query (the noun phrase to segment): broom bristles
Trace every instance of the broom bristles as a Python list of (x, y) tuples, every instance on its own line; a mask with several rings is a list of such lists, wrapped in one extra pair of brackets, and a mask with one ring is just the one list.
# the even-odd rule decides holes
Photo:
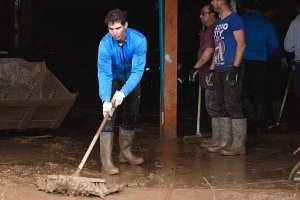
[(37, 184), (38, 190), (40, 190), (49, 193), (59, 193), (63, 194), (67, 196), (97, 196), (101, 198), (103, 198), (108, 194), (115, 192), (121, 191), (121, 187), (116, 187), (108, 189), (105, 183), (105, 179), (101, 179), (82, 177), (71, 176), (59, 175), (44, 175), (46, 176), (42, 176), (37, 179)]
[(184, 143), (189, 144), (201, 143), (204, 137), (205, 138), (212, 136), (210, 135), (204, 134), (206, 135), (196, 133), (195, 135), (188, 136), (184, 136), (183, 139)]

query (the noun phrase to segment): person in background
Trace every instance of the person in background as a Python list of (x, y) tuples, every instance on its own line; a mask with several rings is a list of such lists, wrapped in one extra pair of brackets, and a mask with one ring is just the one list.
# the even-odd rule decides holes
[(299, 110), (300, 106), (300, 101), (299, 103), (300, 95), (300, 33), (299, 35), (300, 27), (300, 1), (298, 1), (297, 6), (297, 12), (298, 14), (295, 19), (291, 22), (285, 37), (284, 40), (284, 48), (287, 52), (295, 54), (294, 55), (293, 64), (294, 64), (292, 68), (292, 72), (294, 83), (296, 97), (298, 101), (297, 110)]
[(132, 154), (131, 150), (135, 133), (134, 131), (136, 119), (138, 114), (140, 104), (141, 92), (140, 82), (143, 75), (146, 62), (147, 41), (145, 36), (138, 31), (128, 27), (126, 12), (118, 9), (108, 11), (105, 19), (105, 23), (108, 27), (109, 32), (101, 39), (98, 50), (98, 60), (97, 65), (98, 69), (99, 95), (103, 104), (103, 116), (109, 115), (110, 119), (105, 125), (100, 136), (100, 157), (102, 165), (102, 172), (106, 173), (110, 175), (119, 173), (119, 169), (114, 166), (112, 159), (113, 137), (114, 133), (115, 121), (117, 110), (112, 111), (122, 104), (123, 121), (119, 129), (119, 139), (120, 151), (119, 158), (120, 162), (126, 162), (135, 165), (143, 164), (144, 160), (142, 157), (138, 157)]
[(244, 61), (245, 67), (243, 85), (241, 97), (242, 101), (243, 109), (245, 115), (248, 120), (249, 129), (250, 128), (254, 127), (254, 130), (248, 130), (255, 133), (261, 133), (264, 125), (263, 120), (263, 102), (264, 98), (263, 91), (264, 79), (266, 71), (267, 61), (268, 56), (274, 53), (279, 49), (279, 45), (276, 33), (275, 28), (272, 24), (256, 7), (255, 1), (246, 1), (245, 3), (247, 11), (242, 17), (244, 21), (245, 27), (245, 32), (247, 47), (246, 45), (244, 56)]
[(242, 87), (243, 73), (243, 68), (242, 64), (245, 46), (246, 47), (243, 21), (239, 15), (233, 12), (230, 6), (230, 0), (212, 0), (211, 3), (215, 11), (219, 13), (220, 18), (216, 22), (214, 33), (215, 48), (214, 55), (214, 61), (213, 61), (206, 79), (209, 85), (213, 83), (213, 76), (215, 76), (215, 84), (218, 104), (220, 109), (220, 117), (218, 117), (221, 140), (216, 145), (206, 148), (210, 152), (219, 152), (223, 155), (237, 155), (246, 154), (246, 149), (245, 144), (247, 129), (247, 119), (245, 119), (243, 115), (240, 97)]
[[(279, 27), (277, 25), (276, 21), (276, 17), (278, 14), (278, 8), (272, 4), (266, 3), (261, 5), (261, 10), (263, 14), (269, 21), (274, 27), (279, 44), (280, 44), (277, 49), (274, 53), (268, 55), (266, 66), (265, 82), (264, 87), (265, 100), (267, 104), (271, 104), (272, 105), (274, 124), (279, 122), (279, 118), (283, 97), (284, 83), (282, 77), (285, 72), (284, 69), (286, 69), (288, 65), (286, 59), (283, 55), (283, 46), (280, 37)], [(268, 115), (264, 112), (267, 112), (267, 107), (263, 113), (263, 115)]]
[(209, 115), (213, 119), (211, 120), (212, 128), (212, 138), (208, 139), (203, 139), (200, 147), (206, 148), (210, 146), (215, 145), (220, 139), (219, 126), (218, 119), (219, 115), (219, 111), (216, 99), (216, 93), (214, 84), (209, 86), (206, 82), (206, 77), (208, 72), (211, 65), (215, 47), (214, 42), (214, 34), (215, 22), (218, 14), (214, 11), (213, 6), (209, 4), (202, 7), (200, 14), (200, 17), (202, 24), (205, 28), (205, 30), (201, 38), (198, 53), (198, 59), (197, 61), (191, 70), (189, 76), (189, 81), (194, 81), (197, 74), (199, 74), (199, 87), (205, 88), (205, 103), (206, 109)]

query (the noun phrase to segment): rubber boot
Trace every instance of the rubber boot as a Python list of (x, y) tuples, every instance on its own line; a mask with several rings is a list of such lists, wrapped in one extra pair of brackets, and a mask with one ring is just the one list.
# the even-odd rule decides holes
[(225, 148), (230, 145), (232, 141), (231, 126), (231, 118), (227, 117), (221, 117), (219, 118), (219, 122), (220, 138), (221, 138), (217, 145), (208, 147), (207, 150), (212, 153), (218, 152), (222, 149)]
[(120, 127), (119, 130), (119, 137), (120, 153), (119, 158), (120, 162), (125, 163), (127, 162), (133, 165), (138, 165), (143, 163), (144, 161), (145, 160), (141, 157), (138, 157), (132, 154), (131, 149), (133, 142), (134, 134), (135, 134), (133, 130), (126, 130)]
[(119, 169), (117, 168), (113, 165), (112, 156), (113, 141), (113, 137), (114, 133), (112, 132), (102, 132), (100, 135), (100, 158), (102, 165), (102, 172), (110, 175), (117, 174), (119, 173)]
[(207, 139), (203, 139), (201, 144), (199, 145), (203, 148), (207, 148), (211, 146), (214, 146), (218, 144), (220, 140), (219, 121), (219, 118), (212, 118), (211, 122), (212, 128), (212, 138)]
[(232, 133), (233, 139), (232, 144), (228, 147), (221, 150), (220, 153), (223, 155), (231, 156), (238, 155), (245, 155), (246, 153), (245, 141), (246, 137), (247, 129), (247, 120), (246, 118), (244, 119), (232, 119)]

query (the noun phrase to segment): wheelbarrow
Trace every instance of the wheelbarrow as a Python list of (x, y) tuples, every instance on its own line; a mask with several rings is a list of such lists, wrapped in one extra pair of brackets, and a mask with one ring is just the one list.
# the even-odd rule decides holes
[(64, 86), (47, 68), (45, 62), (28, 62), (20, 58), (1, 58), (0, 61), (0, 129), (22, 129), (20, 130), (38, 128), (58, 128), (68, 112), (73, 105), (79, 93), (70, 93)]

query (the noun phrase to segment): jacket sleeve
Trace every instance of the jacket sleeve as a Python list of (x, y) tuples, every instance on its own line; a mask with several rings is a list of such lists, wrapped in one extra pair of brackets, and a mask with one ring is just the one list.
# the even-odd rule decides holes
[(111, 57), (109, 49), (109, 43), (104, 39), (102, 39), (99, 45), (98, 52), (98, 59), (97, 63), (98, 73), (99, 93), (100, 99), (101, 97), (102, 102), (111, 100), (112, 80), (112, 64)]
[(271, 27), (268, 39), (268, 55), (270, 55), (277, 51), (279, 47), (279, 43), (278, 38), (276, 34), (276, 30), (274, 26), (271, 26)]
[(135, 88), (140, 81), (143, 75), (146, 63), (146, 62), (147, 42), (145, 37), (143, 37), (140, 42), (139, 45), (138, 43), (134, 52), (132, 60), (132, 67), (131, 72), (129, 77), (124, 85), (121, 90), (125, 95), (126, 96)]
[(296, 49), (295, 48), (293, 40), (295, 31), (295, 27), (294, 27), (293, 23), (291, 23), (288, 30), (284, 40), (284, 49), (288, 52), (292, 52)]

